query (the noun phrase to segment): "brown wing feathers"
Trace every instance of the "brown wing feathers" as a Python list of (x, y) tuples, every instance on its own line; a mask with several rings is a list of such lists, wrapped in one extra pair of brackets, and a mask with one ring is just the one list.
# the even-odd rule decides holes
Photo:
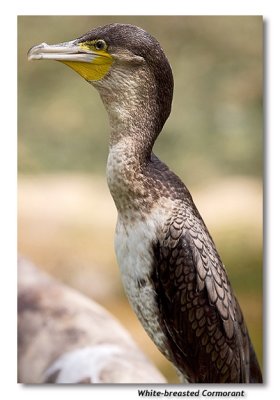
[(173, 220), (169, 220), (169, 227), (162, 243), (158, 243), (156, 253), (157, 260), (155, 284), (159, 305), (163, 318), (162, 322), (170, 339), (172, 349), (175, 359), (174, 363), (181, 372), (189, 377), (190, 382), (248, 382), (249, 346), (250, 341), (241, 311), (233, 294), (223, 265), (218, 255), (212, 240), (202, 220), (185, 210), (179, 210)]

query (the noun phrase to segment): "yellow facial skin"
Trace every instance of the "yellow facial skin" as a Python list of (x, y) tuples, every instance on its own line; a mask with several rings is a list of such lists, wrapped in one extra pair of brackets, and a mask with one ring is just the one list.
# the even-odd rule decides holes
[(94, 53), (95, 55), (94, 59), (90, 62), (72, 61), (60, 61), (67, 65), (84, 78), (88, 81), (93, 81), (102, 79), (108, 72), (113, 62), (112, 56), (108, 53), (106, 49), (99, 50), (95, 46), (96, 41), (92, 42), (85, 42), (78, 45), (83, 50), (90, 51)]

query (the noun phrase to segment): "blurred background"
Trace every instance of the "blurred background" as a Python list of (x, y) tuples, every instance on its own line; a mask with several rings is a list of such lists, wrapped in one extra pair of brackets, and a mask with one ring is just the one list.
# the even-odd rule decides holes
[(154, 152), (175, 171), (187, 185), (214, 239), (227, 270), (233, 287), (242, 307), (259, 360), (262, 366), (262, 185), (263, 139), (262, 90), (263, 22), (261, 17), (202, 17), (160, 17), (30, 16), (20, 16), (18, 21), (18, 252), (28, 258), (55, 277), (84, 293), (104, 306), (115, 315), (130, 332), (137, 343), (171, 382), (178, 382), (176, 374), (148, 337), (130, 308), (123, 291), (113, 247), (116, 211), (106, 184), (105, 171), (108, 148), (109, 127), (106, 114), (97, 92), (77, 74), (62, 64), (52, 61), (28, 62), (26, 54), (29, 48), (42, 42), (57, 43), (74, 39), (96, 26), (116, 22), (135, 24), (148, 31), (159, 40), (172, 66), (175, 83), (173, 110), (155, 146)]

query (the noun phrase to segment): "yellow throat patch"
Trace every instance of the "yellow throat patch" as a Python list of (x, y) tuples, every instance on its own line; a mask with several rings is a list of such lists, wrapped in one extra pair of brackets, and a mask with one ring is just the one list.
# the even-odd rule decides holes
[[(95, 58), (91, 62), (69, 61), (60, 61), (67, 65), (84, 78), (88, 81), (100, 80), (107, 74), (113, 62), (112, 56), (105, 50), (94, 50)], [(87, 43), (81, 43), (80, 45), (81, 49), (85, 48), (86, 50), (91, 49), (91, 45)]]

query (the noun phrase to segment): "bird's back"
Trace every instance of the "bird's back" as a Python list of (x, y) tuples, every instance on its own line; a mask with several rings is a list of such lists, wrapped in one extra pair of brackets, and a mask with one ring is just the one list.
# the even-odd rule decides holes
[(230, 285), (225, 268), (221, 260), (214, 243), (187, 189), (178, 177), (153, 155), (149, 175), (154, 175), (155, 181), (160, 181), (165, 190), (161, 189), (162, 195), (171, 198), (173, 202), (172, 211), (158, 235), (158, 240), (153, 244), (154, 254), (154, 262), (152, 280), (155, 288), (162, 328), (167, 336), (174, 363), (184, 376), (191, 382), (248, 382), (254, 380), (261, 382), (261, 373), (248, 333), (241, 309)]

